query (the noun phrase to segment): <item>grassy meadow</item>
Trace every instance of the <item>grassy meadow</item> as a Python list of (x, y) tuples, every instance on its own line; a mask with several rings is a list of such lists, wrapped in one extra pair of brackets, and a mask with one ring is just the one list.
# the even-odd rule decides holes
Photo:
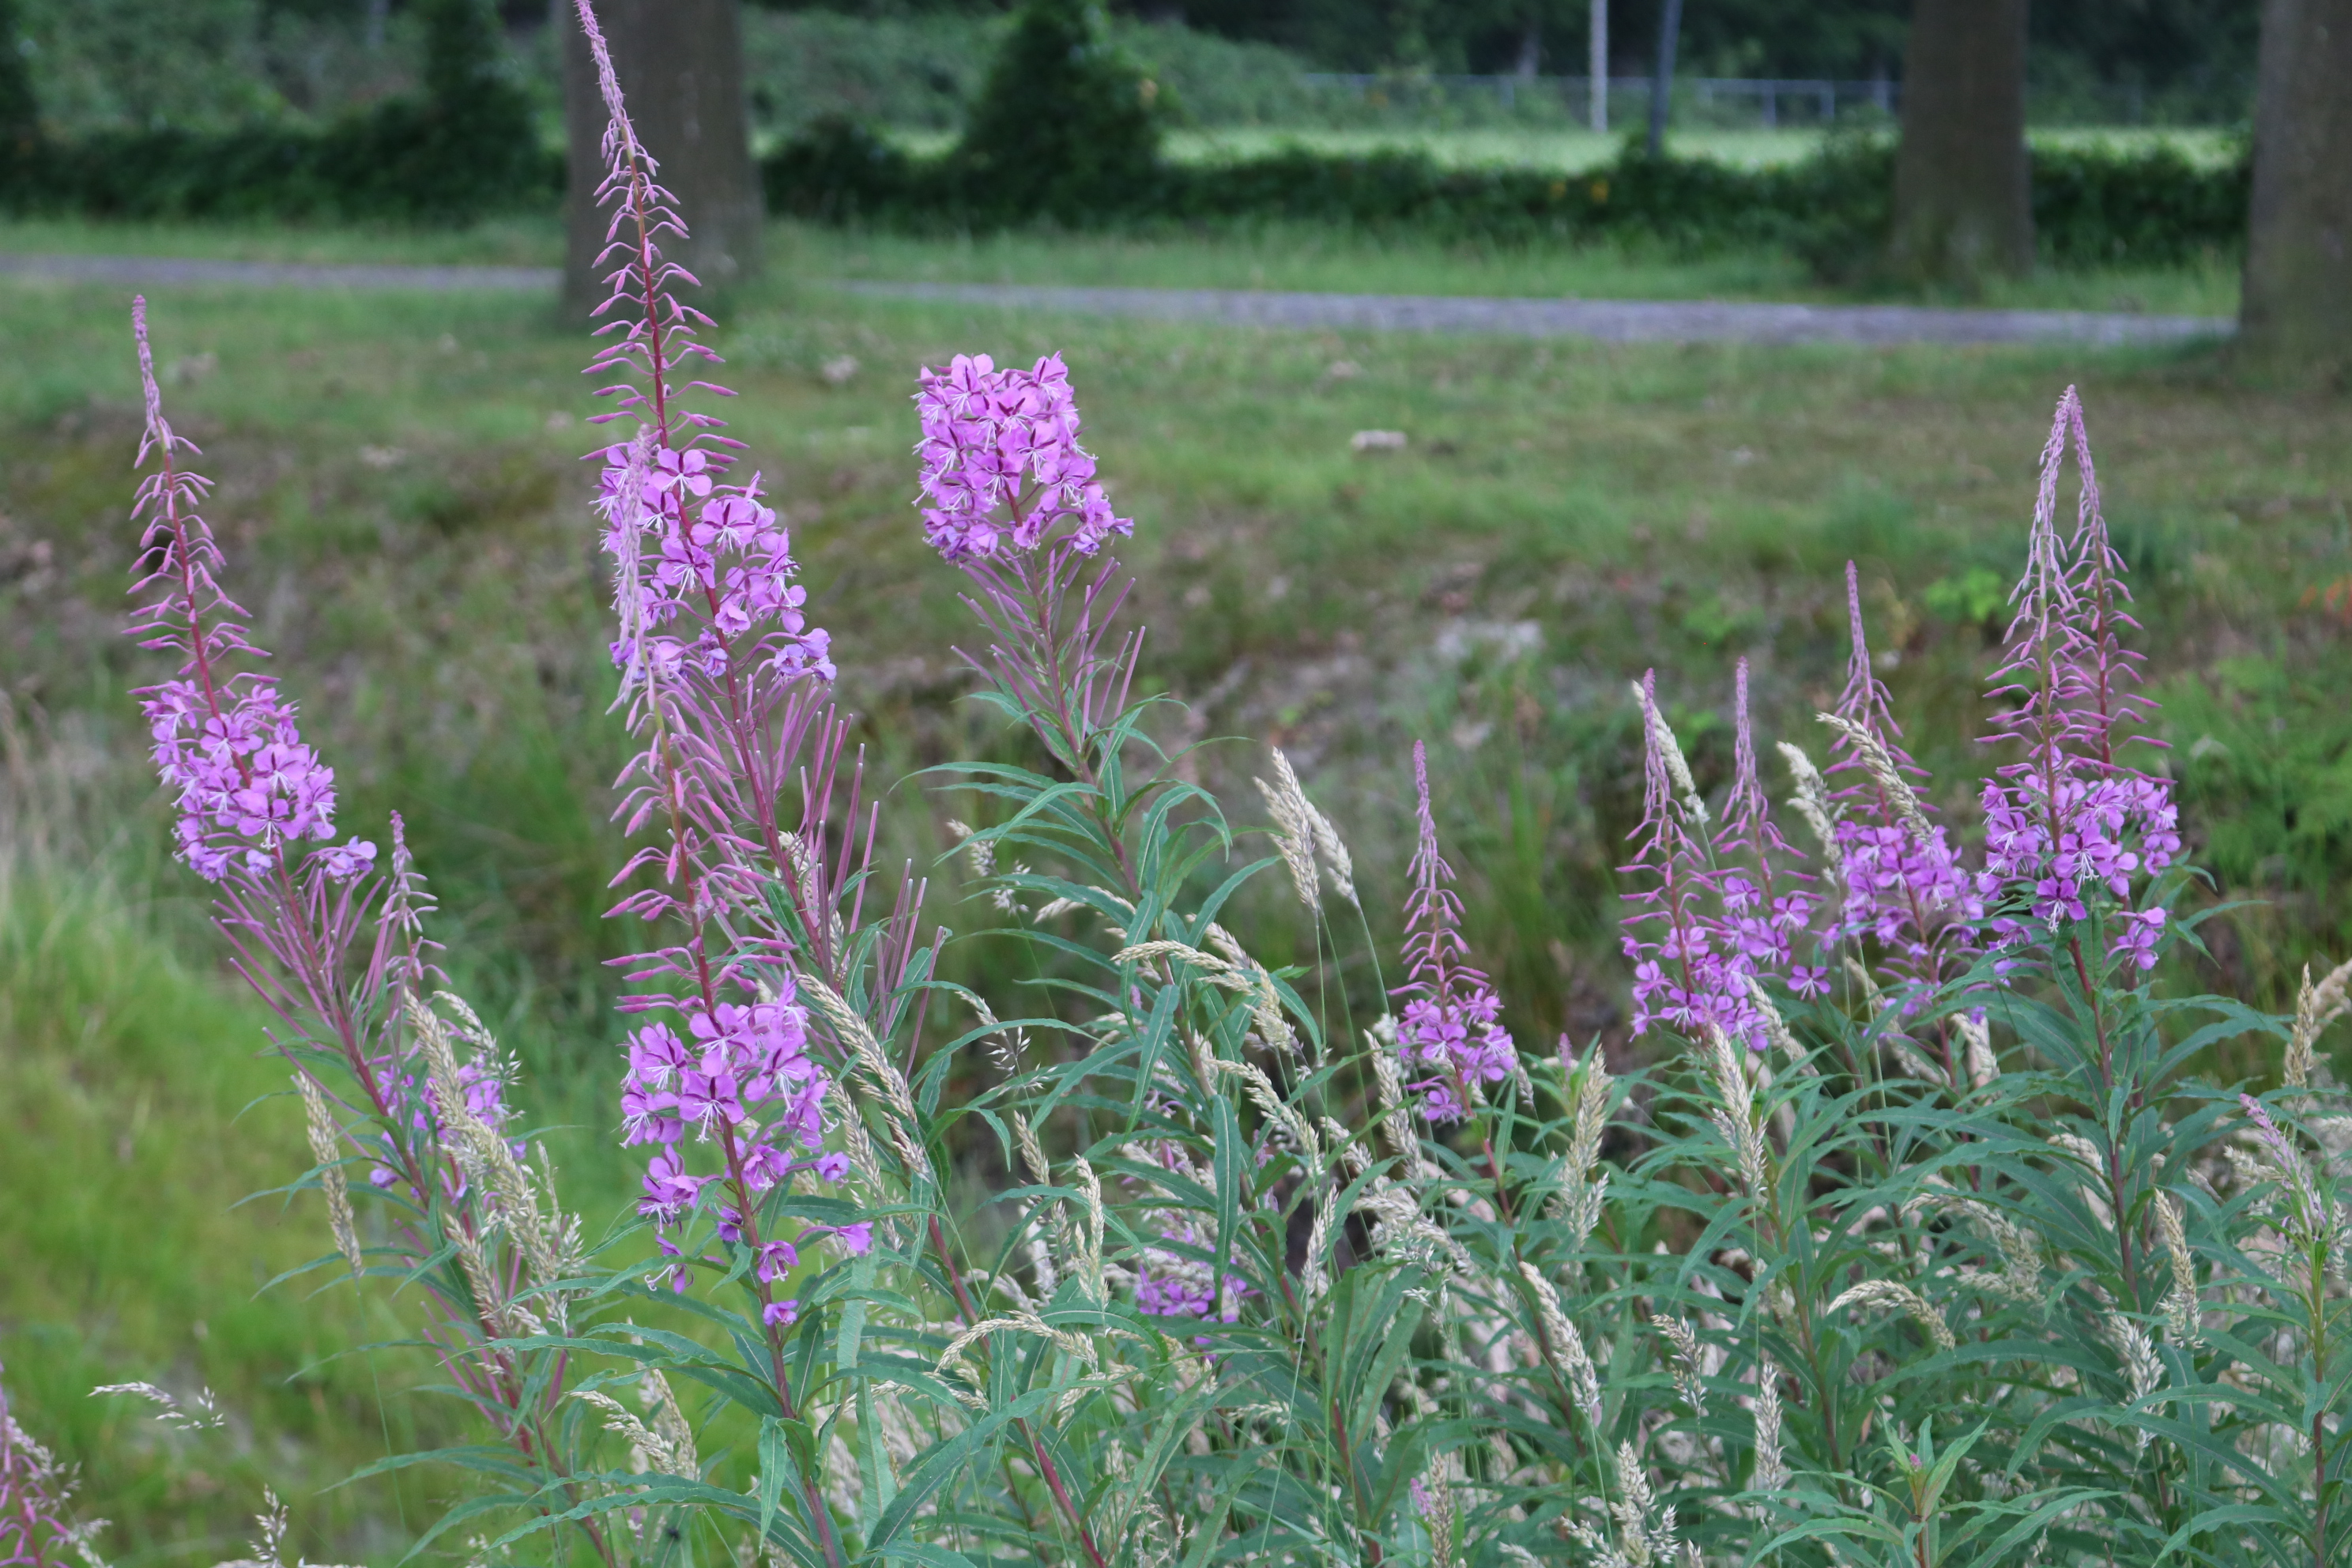
[[(1612, 870), (1640, 806), (1635, 718), (1624, 687), (1650, 666), (1705, 785), (1727, 774), (1732, 662), (1753, 661), (1760, 731), (1814, 748), (1845, 659), (1843, 563), (1857, 560), (1883, 672), (1942, 805), (1966, 816), (1987, 710), (1978, 693), (2018, 559), (2051, 404), (2070, 381), (2083, 386), (2110, 519), (2131, 561), (2173, 769), (2218, 896), (2261, 900), (2212, 929), (2220, 981), (2277, 1005), (2304, 959), (2351, 944), (2352, 721), (2335, 696), (2352, 675), (2352, 453), (2343, 401), (2239, 387), (2211, 351), (1680, 347), (1206, 329), (849, 297), (822, 280), (850, 276), (1716, 297), (1806, 297), (1780, 260), (1532, 252), (1464, 254), (1273, 234), (1225, 240), (923, 241), (778, 228), (773, 280), (718, 304), (732, 424), (793, 529), (815, 616), (835, 631), (842, 691), (884, 776), (1013, 744), (968, 703), (952, 649), (969, 624), (910, 508), (913, 370), (961, 351), (1067, 357), (1094, 450), (1135, 533), (1148, 679), (1188, 706), (1166, 738), (1202, 743), (1191, 766), (1253, 821), (1259, 742), (1279, 742), (1353, 846), (1376, 923), (1392, 931), (1410, 813), (1409, 741), (1427, 738), (1474, 939), (1526, 1040), (1623, 1034)], [(234, 1553), (265, 1479), (294, 1500), (300, 1549), (320, 1561), (384, 1560), (452, 1482), (432, 1471), (318, 1490), (440, 1419), (413, 1352), (332, 1352), (403, 1334), (399, 1302), (268, 1280), (326, 1249), (316, 1197), (238, 1202), (305, 1167), (299, 1119), (203, 922), (202, 886), (170, 862), (128, 688), (159, 670), (119, 636), (139, 405), (123, 289), (0, 277), (0, 1351), (20, 1419), (79, 1460), (119, 1562), (205, 1563)], [(446, 966), (520, 1053), (572, 1195), (597, 1214), (630, 1180), (613, 1148), (610, 957), (626, 939), (598, 918), (620, 850), (605, 784), (623, 754), (603, 649), (605, 596), (586, 503), (585, 339), (532, 297), (172, 288), (151, 297), (156, 347), (174, 421), (204, 447), (230, 587), (341, 780), (343, 826), (370, 831), (397, 807), (441, 900)], [(317, 259), (550, 260), (554, 235), (531, 226), (444, 238), (24, 225), (0, 228), (0, 247)], [(2039, 279), (2011, 301), (2229, 310), (2231, 279)], [(228, 1427), (175, 1436), (88, 1387), (133, 1378), (219, 1392)], [(889, 797), (898, 847), (926, 858), (980, 803), (905, 783)], [(995, 919), (939, 866), (933, 917), (973, 933)], [(1404, 431), (1402, 450), (1352, 450), (1363, 429)], [(996, 949), (963, 942), (966, 973), (1005, 967)], [(1284, 921), (1251, 945), (1278, 961)]]

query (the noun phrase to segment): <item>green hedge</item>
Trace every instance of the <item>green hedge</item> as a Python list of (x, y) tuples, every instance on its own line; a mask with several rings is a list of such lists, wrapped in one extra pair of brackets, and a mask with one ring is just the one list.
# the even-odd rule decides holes
[[(1335, 157), (1299, 150), (1217, 165), (1158, 164), (1148, 176), (1098, 188), (1076, 221), (1096, 226), (1201, 225), (1269, 220), (1319, 222), (1376, 233), (1412, 233), (1444, 239), (1514, 241), (1642, 237), (1696, 249), (1759, 243), (1788, 246), (1832, 276), (1879, 252), (1891, 218), (1894, 147), (1886, 139), (1835, 140), (1811, 160), (1753, 171), (1702, 160), (1651, 159), (1631, 142), (1610, 165), (1573, 175), (1523, 169), (1448, 169), (1414, 152)], [(2200, 169), (2168, 149), (2126, 154), (2095, 149), (2034, 150), (2033, 209), (2042, 256), (2058, 265), (2173, 265), (2238, 247), (2243, 236), (2248, 191), (2246, 164)], [(835, 221), (916, 227), (1004, 226), (1020, 222), (950, 154), (916, 159), (853, 122), (832, 119), (782, 147), (763, 163), (770, 212)]]
[(323, 130), (267, 125), (210, 133), (174, 129), (98, 132), (71, 142), (31, 142), (0, 156), (0, 208), (18, 213), (68, 213), (122, 218), (260, 217), (461, 222), (495, 211), (552, 205), (562, 190), (563, 163), (526, 140), (485, 147), (462, 126), (444, 123), (424, 104), (396, 100)]
[[(1086, 200), (1060, 189), (1035, 213), (1005, 200), (1010, 184), (956, 154), (916, 159), (851, 121), (830, 120), (782, 147), (762, 164), (771, 213), (909, 228), (1002, 227), (1045, 217), (1066, 226), (1204, 226), (1278, 219), (1450, 240), (1530, 241), (1642, 237), (1696, 250), (1759, 244), (1790, 247), (1827, 276), (1849, 275), (1877, 252), (1889, 221), (1893, 149), (1885, 141), (1840, 142), (1801, 163), (1749, 171), (1701, 160), (1650, 160), (1631, 145), (1609, 165), (1572, 176), (1524, 169), (1452, 170), (1412, 152), (1333, 157), (1297, 150), (1226, 164), (1129, 167)], [(320, 130), (273, 126), (209, 133), (173, 129), (101, 132), (75, 141), (0, 142), (0, 210), (127, 217), (286, 217), (452, 223), (503, 210), (551, 208), (562, 192), (562, 160), (518, 133), (439, 114), (430, 101), (395, 100)], [(2094, 149), (2035, 150), (2033, 210), (2042, 255), (2055, 265), (2168, 266), (2236, 249), (2243, 238), (2249, 177), (2245, 163), (2201, 169), (2167, 149), (2125, 154)]]
[[(389, 99), (320, 126), (276, 121), (216, 132), (173, 128), (99, 131), (68, 140), (41, 135), (24, 74), (0, 69), (0, 211), (65, 212), (118, 217), (304, 217), (451, 222), (508, 208), (549, 205), (562, 190), (562, 161), (536, 145), (530, 99), (500, 68), (497, 14), (489, 0), (412, 0), (423, 26), (422, 93)], [(10, 0), (0, 0), (0, 54), (16, 58)]]

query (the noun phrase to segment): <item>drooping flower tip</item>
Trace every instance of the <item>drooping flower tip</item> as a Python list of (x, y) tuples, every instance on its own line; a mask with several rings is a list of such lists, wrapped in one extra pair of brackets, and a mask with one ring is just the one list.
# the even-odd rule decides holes
[(916, 400), (921, 427), (919, 500), (929, 542), (950, 563), (1036, 550), (1066, 521), (1073, 525), (1065, 538), (1070, 549), (1092, 556), (1113, 535), (1132, 535), (1132, 520), (1118, 516), (1097, 476), (1096, 460), (1078, 444), (1079, 421), (1065, 363), (1058, 353), (1040, 358), (1030, 370), (998, 369), (988, 355), (956, 355), (945, 373), (923, 368)]

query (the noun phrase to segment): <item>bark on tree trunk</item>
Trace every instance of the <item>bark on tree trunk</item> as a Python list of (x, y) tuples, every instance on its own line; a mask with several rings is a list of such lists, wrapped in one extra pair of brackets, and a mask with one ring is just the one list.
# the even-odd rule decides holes
[[(687, 241), (665, 240), (663, 252), (710, 288), (755, 275), (761, 266), (763, 207), (758, 169), (750, 147), (738, 0), (593, 0), (639, 142), (659, 163), (659, 182), (674, 195), (692, 237)], [(588, 46), (570, 0), (552, 0), (562, 26), (567, 157), (565, 309), (584, 315), (607, 295), (595, 258), (604, 247), (608, 218), (593, 201), (604, 173), (601, 144), (606, 120)]]
[(1590, 79), (1589, 128), (1596, 133), (1604, 135), (1609, 132), (1608, 87), (1610, 74), (1608, 0), (1591, 0), (1588, 44), (1588, 71)]
[(1891, 260), (1898, 274), (1973, 289), (1988, 273), (2023, 274), (2033, 260), (2030, 168), (2022, 125), (2027, 0), (1916, 0), (1906, 62)]
[(2352, 0), (2265, 0), (2262, 16), (2249, 237), (2244, 272), (2238, 354), (2242, 362), (2270, 373), (2341, 377), (2352, 374)]

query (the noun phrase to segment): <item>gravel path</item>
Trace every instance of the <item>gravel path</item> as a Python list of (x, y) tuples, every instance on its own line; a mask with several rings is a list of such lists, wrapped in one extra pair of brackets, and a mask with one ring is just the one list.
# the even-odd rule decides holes
[(1202, 321), (1283, 328), (1449, 332), (1537, 338), (1576, 337), (1612, 342), (1900, 344), (1926, 342), (1968, 344), (2061, 342), (2107, 345), (2168, 343), (2228, 334), (2235, 326), (2229, 318), (2063, 311), (1953, 310), (1900, 306), (1816, 306), (1759, 303), (1618, 301), (1528, 298), (1397, 296), (1296, 292), (858, 281), (834, 285), (857, 294), (1177, 321)]
[[(2229, 334), (2235, 324), (2228, 318), (2065, 311), (1947, 310), (1901, 306), (1825, 306), (1699, 301), (1633, 301), (845, 280), (829, 285), (861, 296), (1289, 329), (1339, 328), (1625, 342), (1891, 344), (2072, 342), (2105, 346), (2173, 343)], [(490, 266), (319, 265), (93, 255), (0, 255), (0, 274), (151, 287), (178, 284), (226, 284), (266, 288), (551, 291), (560, 280), (555, 268)]]

